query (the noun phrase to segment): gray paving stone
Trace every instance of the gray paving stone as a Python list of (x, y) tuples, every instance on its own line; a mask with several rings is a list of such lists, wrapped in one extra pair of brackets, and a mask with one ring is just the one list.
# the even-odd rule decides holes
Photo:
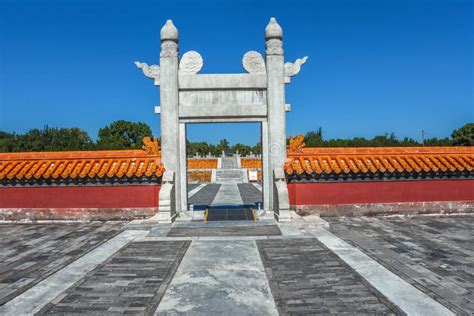
[(0, 224), (0, 269), (0, 305), (4, 304), (59, 270), (114, 236), (121, 231), (121, 224), (85, 223), (63, 223), (59, 224)]
[(188, 204), (196, 206), (196, 209), (203, 206), (207, 206), (211, 204), (215, 197), (221, 185), (219, 184), (208, 184), (203, 188), (195, 194), (188, 200)]
[(200, 184), (198, 183), (187, 183), (187, 188), (188, 192), (191, 191), (196, 188), (200, 186)]
[(66, 291), (65, 295), (60, 301), (47, 305), (39, 314), (55, 315), (76, 314), (116, 314), (129, 313), (143, 315), (152, 314), (157, 307), (169, 283), (189, 245), (189, 241), (140, 241), (132, 242), (90, 273), (80, 282)]
[(395, 307), (378, 292), (365, 282), (362, 278), (330, 251), (315, 239), (296, 239), (266, 240), (260, 240), (256, 241), (280, 315), (325, 314), (404, 314)]
[(238, 186), (243, 202), (246, 205), (256, 205), (256, 203), (262, 203), (262, 192), (256, 188), (253, 184), (249, 183), (239, 183)]
[(428, 295), (451, 309), (458, 314), (474, 314), (474, 216), (463, 216), (431, 217), (412, 217), (408, 218), (398, 217), (389, 218), (375, 217), (345, 218), (327, 218), (331, 232), (357, 247), (399, 276)]

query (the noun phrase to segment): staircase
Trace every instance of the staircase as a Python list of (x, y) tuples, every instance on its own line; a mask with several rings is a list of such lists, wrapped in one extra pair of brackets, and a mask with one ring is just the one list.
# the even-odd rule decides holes
[(221, 168), (216, 169), (216, 183), (242, 183), (247, 182), (245, 176), (246, 169), (239, 169), (238, 157), (221, 157)]
[(245, 170), (241, 169), (217, 169), (216, 172), (216, 182), (219, 183), (243, 183), (244, 181), (244, 174)]
[(239, 168), (238, 163), (238, 157), (222, 157), (221, 159), (222, 163), (221, 168), (224, 169), (237, 169)]

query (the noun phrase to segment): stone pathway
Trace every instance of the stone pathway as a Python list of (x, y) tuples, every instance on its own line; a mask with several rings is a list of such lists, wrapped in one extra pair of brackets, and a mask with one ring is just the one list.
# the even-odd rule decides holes
[(193, 196), (188, 199), (188, 205), (193, 205), (195, 210), (203, 210), (209, 206), (211, 204), (215, 197), (221, 185), (219, 184), (209, 184), (207, 185), (206, 185), (197, 192), (192, 195)]
[(215, 197), (211, 204), (211, 207), (222, 206), (239, 206), (244, 204), (239, 190), (238, 184), (234, 183), (223, 183), (220, 187)]
[(448, 309), (431, 298), (379, 264), (361, 251), (355, 247), (350, 245), (327, 230), (328, 224), (324, 220), (316, 218), (312, 224), (310, 230), (313, 235), (368, 282), (382, 294), (406, 313), (410, 315), (454, 315)]
[(188, 184), (188, 199), (191, 199), (192, 197), (206, 186), (206, 184), (202, 184), (192, 185)]
[(93, 249), (120, 232), (121, 225), (116, 224), (86, 223), (64, 223), (60, 224), (0, 224), (0, 306), (25, 291)]
[(345, 264), (333, 253), (316, 240), (312, 239), (295, 239), (281, 240), (258, 240), (257, 244), (266, 268), (274, 297), (280, 313), (285, 315), (290, 314), (294, 315), (311, 314), (338, 314), (350, 312), (356, 314), (393, 314), (402, 313)]
[(278, 315), (275, 305), (255, 241), (194, 241), (186, 254), (162, 301), (157, 310), (156, 315)]
[(451, 217), (419, 217), (405, 218), (401, 217), (389, 218), (366, 217), (360, 218), (335, 218), (329, 219), (331, 231), (347, 241), (355, 245), (384, 266), (425, 293), (443, 304), (447, 305), (459, 314), (469, 314), (474, 312), (474, 221), (472, 216), (453, 216)]
[(46, 305), (54, 300), (75, 283), (85, 277), (88, 272), (89, 272), (108, 258), (133, 239), (144, 235), (147, 231), (141, 231), (127, 230), (107, 241), (106, 242), (55, 273), (49, 276), (39, 283), (20, 295), (9, 301), (4, 305), (0, 307), (0, 314), (17, 315), (27, 315), (36, 313)]
[(152, 314), (156, 309), (172, 277), (191, 242), (187, 241), (165, 241), (158, 243), (150, 241), (140, 241), (131, 243), (113, 256), (106, 262), (92, 272), (81, 282), (68, 290), (51, 304), (42, 310), (40, 314), (46, 314), (50, 315), (75, 313), (84, 315), (112, 313)]
[(226, 205), (230, 206), (249, 205), (254, 205), (257, 203), (262, 203), (262, 197), (261, 186), (249, 183), (225, 183), (223, 184), (213, 184), (189, 185), (188, 190), (188, 204), (193, 205), (194, 210), (202, 210), (209, 206), (221, 206)]
[[(331, 219), (330, 224), (316, 217), (295, 218), (289, 224), (263, 219), (257, 222), (215, 222), (211, 223), (177, 222), (172, 226), (143, 224), (134, 225), (85, 223), (25, 225), (15, 224), (0, 224), (1, 270), (5, 275), (0, 284), (0, 290), (11, 290), (14, 285), (21, 285), (22, 279), (13, 278), (17, 269), (31, 285), (9, 294), (0, 306), (0, 315), (38, 314), (55, 315), (83, 314), (96, 315), (138, 314), (149, 315), (204, 314), (208, 315), (369, 314), (387, 314), (472, 315), (474, 311), (471, 301), (473, 278), (473, 234), (474, 217), (372, 218)], [(26, 272), (28, 265), (35, 268)]]
[(253, 185), (251, 184), (245, 183), (241, 183), (243, 184), (238, 184), (238, 187), (240, 195), (243, 201), (243, 204), (248, 205), (254, 205), (257, 203), (261, 203), (263, 202), (262, 191)]

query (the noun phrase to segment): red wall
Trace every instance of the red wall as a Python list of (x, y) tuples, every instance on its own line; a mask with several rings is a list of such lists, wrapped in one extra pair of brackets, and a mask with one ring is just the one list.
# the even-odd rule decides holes
[(158, 207), (158, 194), (161, 186), (150, 186), (111, 186), (57, 187), (16, 187), (0, 188), (0, 208), (125, 208)]
[(304, 183), (292, 183), (288, 184), (290, 206), (314, 205), (358, 204), (375, 203), (406, 202), (456, 201), (469, 201), (474, 200), (474, 180), (433, 180), (431, 181), (413, 181), (383, 182), (338, 182)]

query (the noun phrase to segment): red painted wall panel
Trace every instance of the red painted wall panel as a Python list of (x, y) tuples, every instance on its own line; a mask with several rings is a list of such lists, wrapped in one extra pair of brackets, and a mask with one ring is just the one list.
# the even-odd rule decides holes
[(154, 207), (158, 207), (158, 194), (161, 186), (85, 186), (83, 187), (16, 187), (0, 188), (0, 208), (125, 208)]
[(292, 183), (288, 184), (290, 205), (296, 206), (307, 205), (325, 205), (348, 204), (382, 203), (401, 202), (421, 202), (444, 201), (469, 201), (474, 200), (474, 180), (433, 180), (431, 181), (409, 181), (387, 182), (347, 182), (303, 183)]

